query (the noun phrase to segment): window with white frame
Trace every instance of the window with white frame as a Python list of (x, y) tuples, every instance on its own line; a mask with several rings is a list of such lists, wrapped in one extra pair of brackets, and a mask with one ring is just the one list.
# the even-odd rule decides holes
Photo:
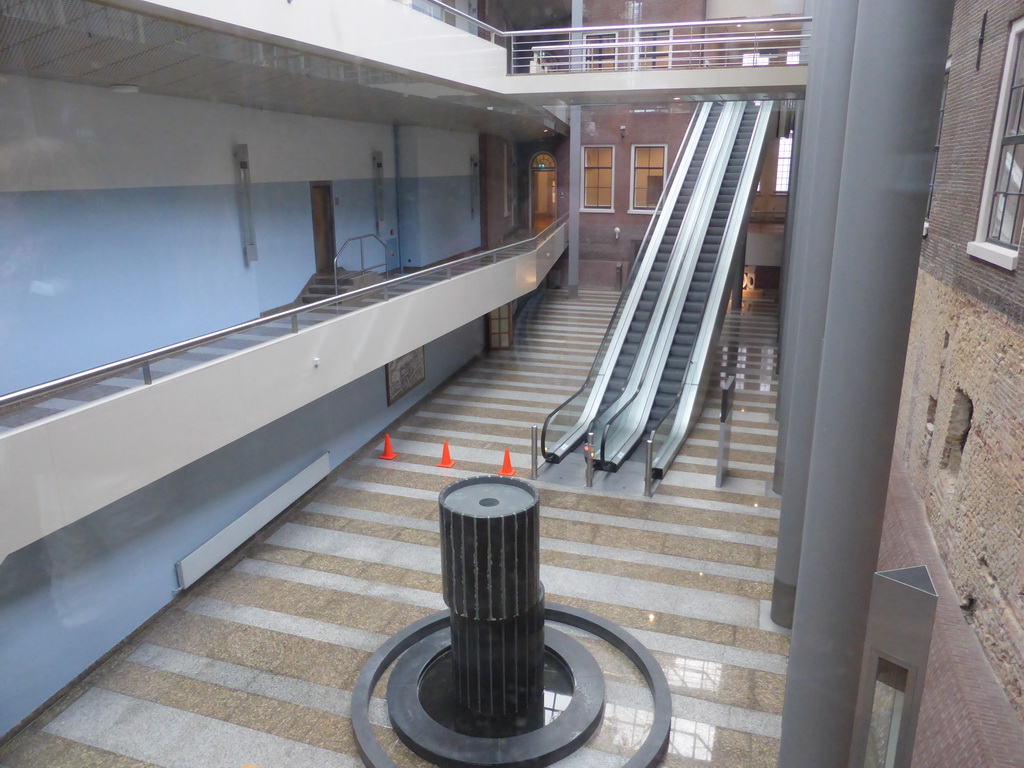
[(633, 145), (631, 195), (631, 211), (648, 211), (656, 208), (663, 189), (665, 172), (666, 145)]
[(1024, 222), (1024, 44), (1024, 18), (1014, 24), (1011, 29), (985, 181), (984, 191), (975, 240), (967, 245), (968, 254), (1010, 270), (1016, 268), (1017, 254)]
[(789, 190), (789, 185), (792, 159), (793, 139), (791, 135), (779, 138), (775, 186), (775, 192), (778, 194), (787, 194)]
[(588, 146), (583, 148), (583, 209), (598, 211), (612, 211), (613, 205), (614, 148), (610, 146)]

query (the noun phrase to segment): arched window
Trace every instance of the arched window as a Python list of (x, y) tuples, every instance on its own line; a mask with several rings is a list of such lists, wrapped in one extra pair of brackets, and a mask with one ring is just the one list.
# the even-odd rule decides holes
[(555, 159), (550, 153), (538, 153), (533, 159), (531, 166), (532, 169), (537, 170), (555, 170)]

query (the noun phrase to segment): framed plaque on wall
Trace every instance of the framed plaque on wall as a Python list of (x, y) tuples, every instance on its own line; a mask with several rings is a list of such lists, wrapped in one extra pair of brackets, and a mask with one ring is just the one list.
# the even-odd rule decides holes
[(391, 405), (425, 380), (425, 348), (421, 346), (389, 363), (384, 366), (387, 395), (387, 406)]

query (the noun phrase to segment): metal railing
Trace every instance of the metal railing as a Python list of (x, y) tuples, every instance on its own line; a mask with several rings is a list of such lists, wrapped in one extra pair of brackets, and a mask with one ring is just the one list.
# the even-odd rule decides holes
[(449, 25), (462, 28), (509, 50), (508, 74), (535, 74), (550, 73), (757, 66), (783, 66), (805, 64), (811, 16), (783, 16), (705, 20), (689, 22), (611, 25), (506, 31), (501, 30), (439, 0), (394, 0)]
[(802, 16), (653, 24), (617, 25), (508, 32), (506, 36), (512, 40), (510, 74), (524, 74), (694, 68), (758, 66), (786, 66), (806, 63), (806, 43), (810, 37), (807, 26), (812, 19)]
[[(353, 277), (383, 267), (386, 280), (389, 275), (389, 270), (387, 264), (387, 247), (383, 240), (373, 233), (351, 237), (346, 240), (336, 254), (333, 264), (333, 278), (335, 295), (339, 293), (338, 272), (339, 263), (347, 247), (354, 242), (359, 242), (359, 270), (346, 270), (349, 274), (348, 276)], [(366, 265), (365, 261), (364, 242), (368, 239), (376, 240), (381, 246), (383, 250), (383, 261), (376, 264)]]
[(473, 30), (477, 36), (500, 45), (504, 45), (504, 31), (490, 25), (458, 9), (437, 0), (394, 0), (402, 5), (450, 25)]
[[(246, 322), (30, 387), (0, 396), (0, 411), (8, 412), (35, 404), (62, 391), (113, 377), (133, 378), (138, 384), (149, 385), (155, 380), (153, 364), (214, 342), (259, 328), (274, 325), (280, 336), (299, 332), (302, 326), (301, 318), (306, 320), (305, 328), (336, 318), (338, 312), (349, 311), (385, 301), (395, 297), (507, 259), (540, 247), (567, 219), (563, 216), (533, 237), (497, 248), (450, 261), (343, 294)], [(274, 334), (255, 340), (252, 345), (274, 339)], [(207, 362), (211, 357), (192, 363), (197, 365)], [(223, 353), (229, 354), (239, 350), (231, 349)]]

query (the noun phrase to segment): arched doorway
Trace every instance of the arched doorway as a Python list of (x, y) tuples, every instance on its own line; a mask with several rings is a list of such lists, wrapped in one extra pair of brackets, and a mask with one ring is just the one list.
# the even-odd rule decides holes
[(556, 197), (556, 166), (554, 157), (549, 153), (543, 152), (536, 154), (531, 162), (530, 191), (530, 226), (535, 231), (542, 230), (555, 221), (557, 208)]

